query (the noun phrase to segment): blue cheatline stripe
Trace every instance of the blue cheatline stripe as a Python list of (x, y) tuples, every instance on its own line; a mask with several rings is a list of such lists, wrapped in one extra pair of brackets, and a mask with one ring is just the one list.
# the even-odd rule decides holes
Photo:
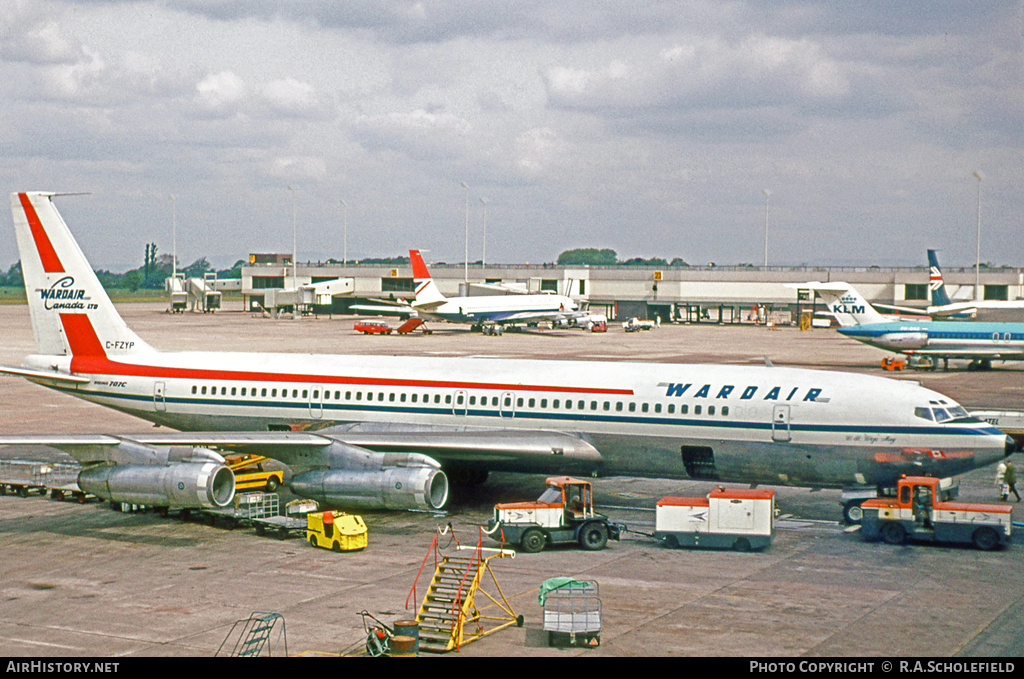
[[(586, 422), (715, 428), (725, 430), (773, 431), (773, 422), (757, 422), (720, 419), (727, 416), (711, 415), (701, 418), (668, 416), (656, 417), (574, 412), (573, 413), (516, 411), (513, 417), (492, 409), (466, 408), (463, 415), (464, 406), (424, 407), (401, 406), (387, 401), (375, 406), (371, 402), (340, 404), (329, 402), (312, 408), (335, 413), (356, 412), (467, 417), (493, 417), (498, 420), (537, 420), (569, 423)], [(980, 427), (958, 428), (930, 425), (840, 425), (791, 423), (777, 428), (791, 432), (824, 433), (961, 436), (986, 435), (1004, 435), (1001, 430), (979, 423)], [(251, 407), (286, 409), (308, 412), (312, 407), (308, 402), (225, 399), (164, 397), (164, 403), (190, 406)], [(153, 395), (133, 395), (59, 387), (52, 388), (80, 397), (86, 395), (115, 401), (119, 400), (137, 403), (152, 404), (156, 401)]]

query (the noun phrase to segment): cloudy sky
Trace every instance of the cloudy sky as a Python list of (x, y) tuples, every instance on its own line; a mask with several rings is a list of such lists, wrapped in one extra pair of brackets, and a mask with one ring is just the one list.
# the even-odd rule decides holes
[[(401, 255), (411, 248), (427, 249), (429, 261), (464, 262), (467, 197), (469, 203), (470, 261), (481, 259), (486, 202), (486, 261), (543, 263), (574, 247), (614, 248), (621, 257), (681, 257), (692, 264), (763, 263), (766, 197), (770, 264), (923, 265), (926, 248), (940, 248), (945, 266), (974, 264), (979, 185), (981, 189), (982, 260), (1024, 267), (1024, 13), (1019, 2), (773, 1), (624, 2), (620, 0), (344, 0), (8, 0), (0, 20), (0, 174), (5, 189), (90, 192), (88, 196), (60, 198), (59, 206), (95, 267), (121, 271), (141, 265), (146, 242), (171, 252), (174, 196), (179, 260), (186, 265), (202, 255), (221, 268), (253, 252), (291, 252), (294, 205), (300, 259), (342, 258), (346, 213), (349, 258)], [(18, 260), (9, 220), (0, 234), (0, 267)]]

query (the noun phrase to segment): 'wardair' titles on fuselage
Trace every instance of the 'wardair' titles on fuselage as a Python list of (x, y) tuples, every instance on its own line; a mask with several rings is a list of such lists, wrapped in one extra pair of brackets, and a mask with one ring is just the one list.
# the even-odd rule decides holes
[[(743, 389), (738, 395), (739, 400), (751, 400), (756, 396), (762, 400), (777, 400), (788, 401), (799, 400), (805, 402), (827, 403), (829, 399), (820, 398), (821, 388), (808, 388), (800, 394), (802, 387), (785, 388), (780, 386), (765, 388), (764, 396), (760, 395), (762, 387), (751, 385)], [(666, 386), (666, 397), (679, 397), (725, 399), (735, 398), (736, 387), (732, 385), (722, 385), (713, 397), (711, 384), (705, 384), (691, 393), (692, 383), (663, 383), (658, 386)]]

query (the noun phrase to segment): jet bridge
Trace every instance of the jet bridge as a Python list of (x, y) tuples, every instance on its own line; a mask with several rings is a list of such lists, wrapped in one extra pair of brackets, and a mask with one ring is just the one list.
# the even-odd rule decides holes
[(173, 313), (183, 313), (187, 307), (189, 294), (186, 290), (185, 278), (183, 274), (176, 274), (165, 279), (165, 290), (169, 296), (170, 311)]
[(354, 291), (354, 278), (339, 278), (319, 282), (303, 284), (296, 288), (285, 289), (275, 288), (270, 288), (262, 290), (264, 298), (262, 307), (265, 314), (269, 314), (276, 318), (283, 314), (291, 313), (296, 317), (312, 313), (315, 306), (330, 306), (334, 296), (349, 295)]
[(202, 278), (195, 277), (188, 279), (187, 288), (189, 303), (192, 311), (200, 310), (204, 313), (211, 313), (217, 309), (221, 308), (221, 301), (222, 293), (214, 288), (217, 279), (215, 273), (208, 273)]

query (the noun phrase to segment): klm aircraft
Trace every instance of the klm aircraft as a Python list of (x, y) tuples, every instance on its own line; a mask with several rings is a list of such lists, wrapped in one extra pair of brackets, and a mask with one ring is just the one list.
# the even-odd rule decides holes
[(966, 321), (922, 321), (888, 320), (876, 310), (850, 284), (835, 282), (826, 283), (812, 282), (793, 287), (813, 290), (821, 296), (831, 313), (839, 319), (841, 326), (838, 330), (841, 334), (876, 347), (909, 355), (928, 356), (935, 360), (941, 359), (946, 369), (950, 359), (970, 360), (969, 370), (990, 369), (992, 361), (1024, 360), (1024, 323), (985, 323)]
[(904, 314), (928, 315), (934, 318), (949, 319), (974, 319), (980, 310), (1024, 310), (1024, 300), (1011, 300), (979, 299), (954, 301), (950, 297), (946, 290), (936, 251), (929, 248), (927, 252), (929, 264), (929, 291), (931, 295), (931, 304), (924, 309), (878, 304), (877, 306)]

